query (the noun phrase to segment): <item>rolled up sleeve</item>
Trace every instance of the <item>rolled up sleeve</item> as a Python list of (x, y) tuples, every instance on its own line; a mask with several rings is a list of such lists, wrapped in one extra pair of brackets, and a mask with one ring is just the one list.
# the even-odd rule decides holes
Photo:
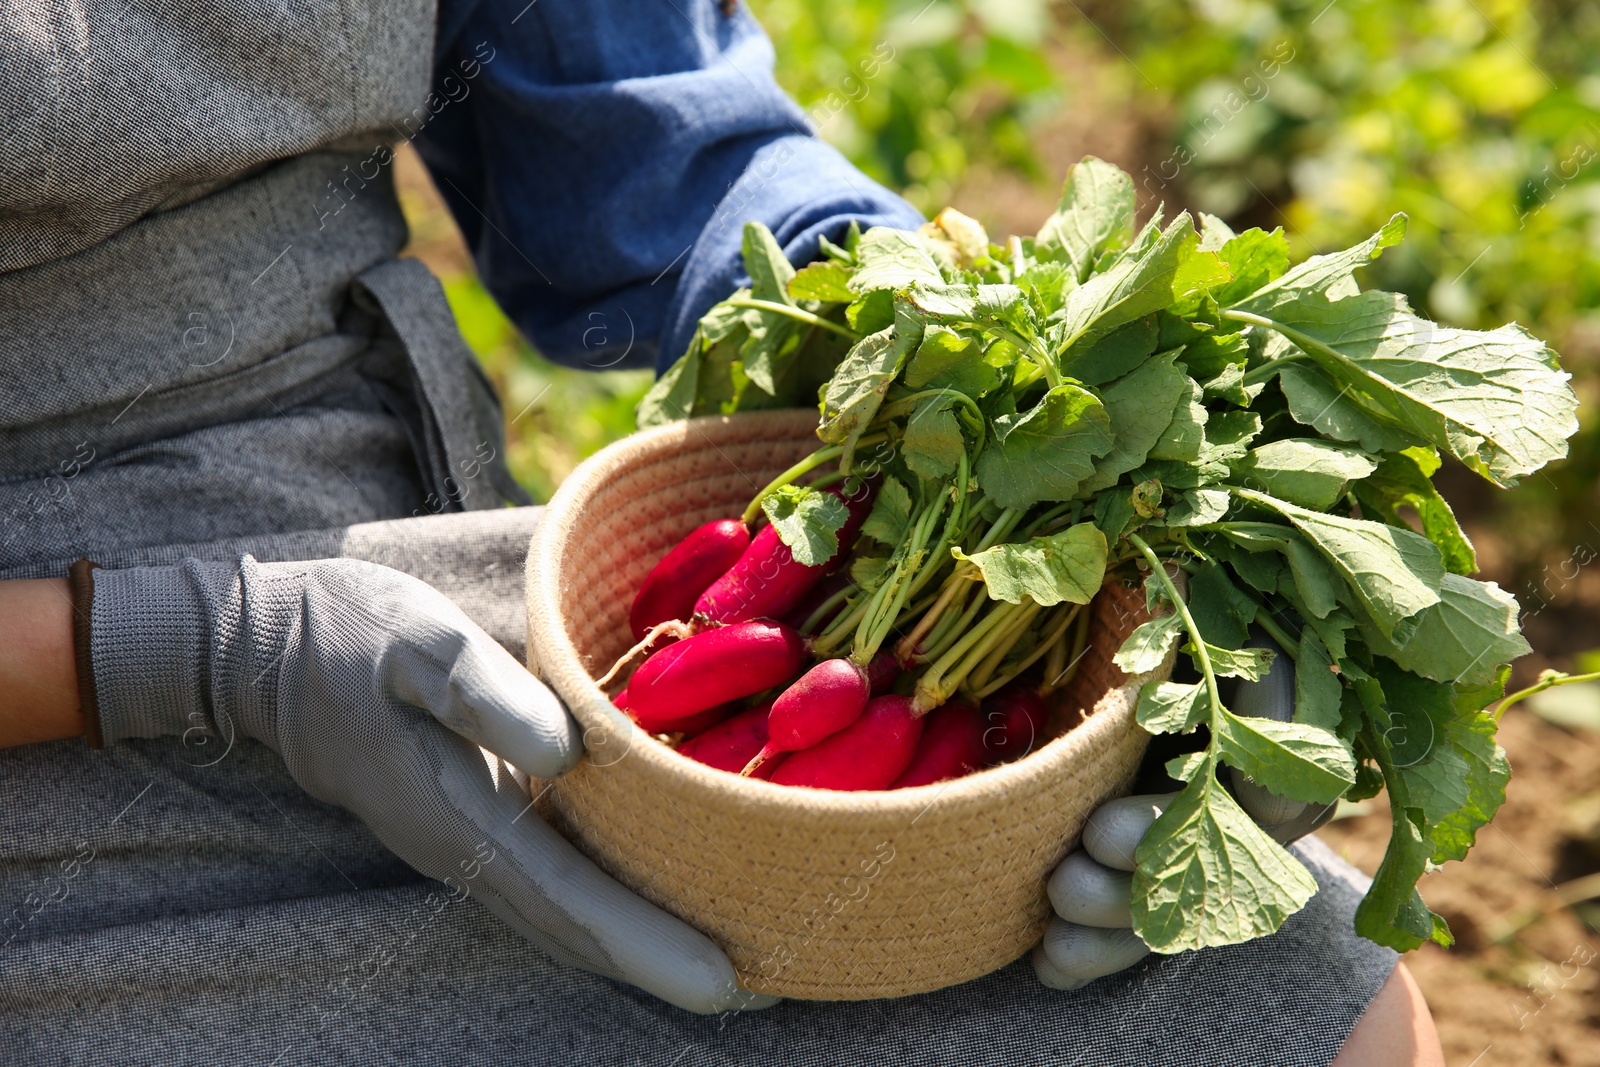
[(739, 251), (743, 225), (753, 219), (769, 226), (796, 265), (816, 257), (819, 235), (839, 239), (850, 224), (916, 226), (922, 219), (908, 203), (866, 177), (815, 136), (804, 114), (773, 81), (773, 48), (756, 20), (741, 8), (725, 16), (716, 0), (484, 0), (442, 11), (434, 99), (439, 104), (413, 138), (466, 238), (485, 284), (532, 343), (553, 361), (589, 368), (667, 366), (684, 350), (700, 315), (742, 281)]

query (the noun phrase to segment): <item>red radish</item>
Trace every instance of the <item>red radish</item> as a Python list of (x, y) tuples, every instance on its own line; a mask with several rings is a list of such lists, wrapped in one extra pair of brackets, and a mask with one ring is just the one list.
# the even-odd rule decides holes
[[(767, 724), (771, 701), (767, 701), (680, 743), (675, 750), (691, 759), (736, 775), (765, 743), (768, 737)], [(762, 765), (751, 777), (766, 780), (782, 764), (788, 754), (781, 754)]]
[(893, 695), (873, 699), (855, 722), (812, 747), (790, 755), (771, 777), (773, 784), (840, 790), (884, 790), (908, 768), (923, 730), (923, 720), (915, 714), (911, 697)]
[[(715, 726), (723, 721), (738, 710), (737, 703), (729, 702), (677, 719), (671, 720), (664, 725), (658, 722), (649, 726), (639, 723), (648, 732), (697, 734)], [(615, 706), (634, 717), (628, 706), (628, 692), (625, 688), (612, 701)]]
[(1043, 697), (1036, 691), (1024, 685), (1013, 684), (1005, 687), (984, 703), (984, 718), (987, 724), (983, 740), (991, 763), (997, 763), (1025, 755), (1042, 741), (1049, 712)]
[(641, 640), (656, 624), (670, 620), (689, 620), (700, 595), (738, 561), (750, 544), (749, 530), (739, 519), (724, 519), (707, 523), (694, 530), (675, 546), (648, 573), (639, 588), (630, 612), (629, 623), (635, 640)]
[(926, 724), (909, 766), (889, 788), (903, 788), (930, 784), (964, 776), (985, 765), (984, 722), (975, 708), (959, 701), (950, 701), (926, 715)]
[(777, 623), (753, 621), (716, 628), (686, 638), (651, 655), (634, 673), (627, 688), (628, 714), (646, 731), (656, 733), (684, 729), (684, 723), (705, 710), (785, 683), (797, 673), (805, 655), (805, 642), (794, 629)]
[[(810, 566), (797, 562), (772, 525), (768, 525), (755, 536), (749, 547), (732, 567), (701, 594), (694, 606), (694, 612), (716, 622), (731, 623), (760, 618), (778, 619), (787, 615), (825, 574), (832, 559), (825, 564)], [(846, 502), (850, 515), (839, 534), (840, 550), (833, 559), (847, 551), (870, 511), (873, 493), (859, 492), (855, 498), (847, 498), (835, 488), (828, 491)]]
[(769, 525), (756, 535), (749, 548), (732, 567), (699, 597), (694, 607), (696, 613), (718, 622), (733, 622), (761, 617), (781, 617), (794, 607), (823, 575), (824, 567), (809, 567), (795, 561), (790, 550), (780, 539), (775, 528)]
[(888, 694), (900, 675), (900, 666), (891, 652), (885, 650), (877, 653), (866, 668), (871, 698)]
[(779, 752), (796, 751), (809, 748), (825, 738), (847, 727), (861, 715), (869, 700), (869, 685), (867, 673), (849, 659), (828, 659), (814, 666), (775, 699), (769, 717), (769, 740), (743, 770), (750, 774)]
[(727, 702), (674, 721), (674, 725), (665, 729), (654, 731), (667, 733), (680, 732), (688, 735), (699, 734), (721, 723), (739, 710), (737, 702)]
[(768, 739), (768, 714), (772, 702), (764, 702), (682, 742), (676, 749), (682, 755), (717, 769), (737, 774), (761, 749)]

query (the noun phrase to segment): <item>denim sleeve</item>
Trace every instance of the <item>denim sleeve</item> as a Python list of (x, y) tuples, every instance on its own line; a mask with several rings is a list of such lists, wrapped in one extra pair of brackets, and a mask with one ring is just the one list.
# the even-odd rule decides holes
[(773, 81), (773, 46), (742, 5), (730, 15), (714, 0), (479, 0), (442, 6), (434, 91), (408, 135), (414, 140), (463, 232), (484, 282), (526, 336), (550, 359), (579, 367), (667, 367), (683, 352), (701, 314), (741, 282), (740, 241), (746, 221), (766, 222), (796, 264), (815, 258), (819, 234), (838, 239), (849, 224), (913, 227), (922, 219), (908, 203), (867, 178), (815, 136), (805, 115)]

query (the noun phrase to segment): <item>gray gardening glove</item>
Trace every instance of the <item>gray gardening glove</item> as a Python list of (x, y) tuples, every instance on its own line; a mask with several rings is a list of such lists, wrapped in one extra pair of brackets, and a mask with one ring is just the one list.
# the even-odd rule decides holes
[[(1082, 833), (1082, 848), (1069, 854), (1052, 873), (1047, 888), (1056, 914), (1031, 959), (1041, 983), (1068, 991), (1133, 965), (1149, 953), (1147, 945), (1130, 929), (1132, 876), (1135, 848), (1177, 793), (1129, 796), (1107, 802), (1091, 813)], [(1284, 799), (1230, 767), (1232, 789), (1241, 806), (1275, 839), (1286, 846), (1330, 820), (1337, 805), (1307, 804)], [(1288, 721), (1293, 717), (1294, 663), (1280, 652), (1260, 683), (1239, 682), (1231, 706), (1237, 714)], [(1251, 640), (1251, 647), (1278, 648), (1271, 641)]]
[(384, 844), (417, 870), (471, 896), (554, 959), (627, 982), (690, 1011), (709, 1013), (773, 1002), (738, 990), (729, 960), (708, 938), (614, 882), (533, 813), (522, 774), (553, 778), (572, 768), (583, 753), (579, 728), (555, 696), (446, 597), (421, 581), (385, 567), (353, 560), (262, 564), (247, 555), (236, 562), (95, 571), (90, 645), (100, 724), (105, 744), (129, 737), (179, 736), (223, 754), (237, 736), (255, 738), (278, 752), (295, 781), (314, 796), (358, 815)]

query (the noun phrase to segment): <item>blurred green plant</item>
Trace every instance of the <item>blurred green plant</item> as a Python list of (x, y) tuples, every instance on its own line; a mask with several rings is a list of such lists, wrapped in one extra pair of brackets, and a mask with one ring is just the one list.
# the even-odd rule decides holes
[(507, 462), (513, 476), (539, 502), (547, 501), (560, 482), (584, 457), (635, 429), (634, 408), (655, 378), (651, 371), (590, 372), (556, 365), (540, 357), (526, 343), (473, 274), (461, 273), (444, 277), (445, 292), (463, 334), (501, 397), (507, 428)]
[(864, 0), (751, 0), (751, 7), (775, 41), (778, 80), (810, 114), (820, 133), (869, 175), (900, 192), (927, 214), (946, 206), (952, 190), (974, 159), (1042, 177), (1029, 130), (1061, 103), (1062, 81), (1047, 57), (1046, 46), (1052, 26), (1048, 0)]
[(1551, 340), (1587, 405), (1571, 458), (1497, 503), (1493, 527), (1511, 550), (1520, 582), (1547, 559), (1594, 541), (1600, 433), (1593, 407), (1600, 384), (1600, 126), (1600, 9), (1593, 4), (1520, 0), (1446, 0), (1401, 4), (1372, 0), (1303, 0), (1272, 4), (1243, 0), (1135, 0), (1088, 11), (1164, 96), (1174, 118), (1167, 154), (1138, 177), (1150, 196), (1181, 200), (1241, 224), (1284, 225), (1300, 256), (1344, 245), (1374, 230), (1396, 209), (1410, 215), (1407, 243), (1372, 269), (1368, 284), (1404, 292), (1425, 314), (1454, 324), (1480, 328), (1515, 319)]

